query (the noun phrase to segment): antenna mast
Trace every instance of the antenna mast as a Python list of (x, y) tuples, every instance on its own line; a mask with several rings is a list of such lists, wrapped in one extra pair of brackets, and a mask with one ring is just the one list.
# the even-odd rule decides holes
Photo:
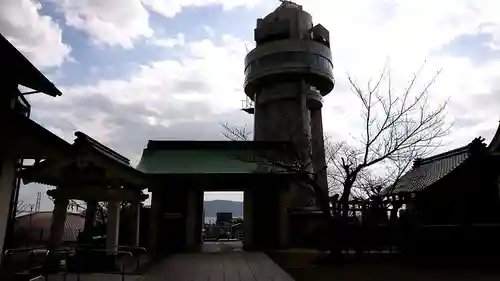
[(39, 212), (40, 210), (40, 206), (42, 193), (40, 191), (39, 193), (38, 191), (36, 200), (35, 209), (34, 207), (35, 212)]

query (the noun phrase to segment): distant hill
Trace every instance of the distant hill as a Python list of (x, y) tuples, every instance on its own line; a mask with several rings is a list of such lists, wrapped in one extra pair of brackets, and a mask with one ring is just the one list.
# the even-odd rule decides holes
[(233, 217), (243, 217), (243, 202), (224, 200), (213, 200), (211, 201), (204, 201), (205, 218), (206, 217), (216, 217), (216, 213), (219, 212), (231, 212), (233, 215)]

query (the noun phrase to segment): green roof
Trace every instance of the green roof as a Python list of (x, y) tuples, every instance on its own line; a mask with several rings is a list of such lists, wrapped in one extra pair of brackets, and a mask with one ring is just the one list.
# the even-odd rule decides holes
[(198, 174), (209, 173), (213, 174), (230, 173), (254, 173), (257, 169), (257, 165), (256, 161), (252, 161), (256, 151), (263, 148), (268, 149), (273, 149), (272, 146), (283, 145), (283, 143), (273, 142), (229, 141), (149, 141), (148, 146), (144, 151), (141, 159), (137, 167), (138, 170), (148, 174)]
[(136, 168), (144, 173), (153, 174), (166, 174), (203, 173), (250, 173), (254, 171), (257, 165), (255, 163), (247, 162), (238, 159), (238, 153), (245, 153), (245, 151), (241, 151), (237, 153), (235, 151), (213, 150), (180, 150), (146, 151), (144, 152), (140, 162)]

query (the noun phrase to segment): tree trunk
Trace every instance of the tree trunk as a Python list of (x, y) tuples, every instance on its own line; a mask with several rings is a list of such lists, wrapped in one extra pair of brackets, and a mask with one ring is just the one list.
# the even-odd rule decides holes
[(342, 217), (346, 218), (348, 216), (349, 206), (349, 197), (351, 193), (352, 187), (355, 181), (347, 180), (346, 181), (344, 184), (342, 196), (340, 197), (339, 202), (340, 204)]

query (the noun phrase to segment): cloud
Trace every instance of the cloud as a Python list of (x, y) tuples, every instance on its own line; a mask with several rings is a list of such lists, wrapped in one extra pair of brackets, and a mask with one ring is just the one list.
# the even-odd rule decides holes
[(166, 17), (173, 17), (180, 13), (184, 8), (195, 7), (201, 7), (215, 5), (221, 5), (226, 10), (231, 10), (237, 7), (253, 7), (259, 3), (263, 0), (141, 0), (143, 4), (149, 8), (153, 11), (162, 15)]
[[(86, 33), (95, 44), (102, 46), (120, 46), (127, 49), (133, 48), (134, 41), (144, 38), (152, 38), (154, 33), (149, 24), (149, 9), (165, 17), (172, 18), (181, 12), (184, 8), (191, 7), (204, 7), (214, 5), (221, 5), (226, 10), (230, 10), (236, 7), (253, 7), (261, 0), (253, 0), (249, 1), (245, 0), (187, 0), (122, 0), (118, 3), (114, 0), (84, 0), (80, 1), (66, 0), (49, 0), (55, 3), (63, 14), (67, 25), (73, 27)], [(156, 41), (159, 45), (170, 46), (180, 42), (178, 37), (173, 41), (170, 39)]]
[(61, 28), (50, 16), (41, 14), (41, 5), (38, 1), (26, 0), (2, 0), (0, 3), (0, 32), (29, 59), (38, 67), (42, 68), (53, 67), (57, 67), (70, 58), (71, 47), (62, 41), (62, 32)]
[(112, 46), (117, 45), (127, 48), (133, 48), (133, 41), (141, 37), (149, 37), (153, 35), (153, 31), (149, 26), (149, 14), (139, 0), (123, 0), (118, 2), (113, 0), (84, 0), (80, 1), (64, 0), (52, 0), (59, 8), (63, 14), (67, 25), (83, 31), (88, 34), (94, 43), (102, 45), (108, 45)]
[(160, 138), (173, 139), (222, 139), (220, 124), (227, 120), (241, 125), (251, 122), (251, 117), (239, 110), (241, 100), (244, 96), (241, 85), (243, 78), (240, 58), (244, 56), (244, 41), (231, 36), (221, 36), (219, 45), (208, 39), (186, 42), (181, 59), (156, 61), (141, 65), (128, 77), (113, 79), (102, 79), (94, 85), (79, 85), (59, 86), (66, 95), (56, 99), (35, 96), (31, 99), (34, 105), (33, 118), (42, 124), (61, 133), (65, 139), (72, 141), (71, 133), (77, 130), (83, 131), (129, 157), (137, 161), (148, 140)]
[(177, 37), (167, 38), (155, 38), (151, 40), (150, 41), (151, 44), (162, 47), (168, 48), (179, 47), (183, 47), (185, 44), (185, 38), (184, 34), (180, 33), (179, 33), (175, 36)]

